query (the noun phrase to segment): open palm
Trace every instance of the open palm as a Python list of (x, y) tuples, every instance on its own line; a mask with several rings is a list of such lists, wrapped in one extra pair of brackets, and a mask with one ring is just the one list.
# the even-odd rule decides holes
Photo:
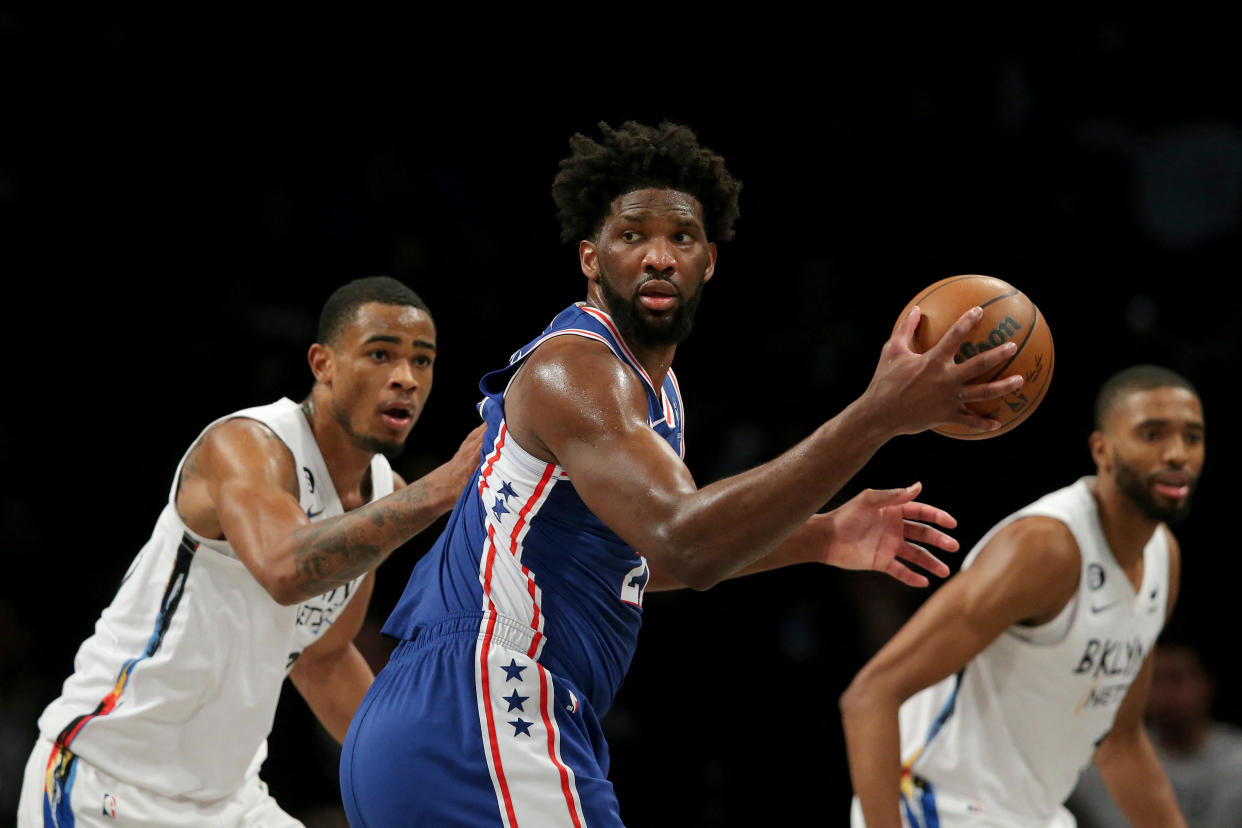
[(912, 570), (907, 564), (912, 564), (939, 577), (946, 577), (950, 571), (947, 565), (919, 544), (926, 544), (952, 552), (958, 551), (959, 542), (930, 524), (953, 528), (957, 521), (945, 511), (913, 500), (921, 490), (920, 483), (905, 488), (884, 490), (866, 489), (841, 506), (826, 515), (832, 519), (832, 536), (824, 562), (843, 569), (881, 571), (910, 586), (923, 587), (929, 584), (927, 577)]

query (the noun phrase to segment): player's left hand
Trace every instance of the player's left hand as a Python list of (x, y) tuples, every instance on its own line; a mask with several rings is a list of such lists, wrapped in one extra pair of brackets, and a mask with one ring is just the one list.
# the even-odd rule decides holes
[(931, 524), (954, 529), (957, 521), (945, 511), (913, 500), (921, 490), (921, 482), (904, 488), (883, 490), (866, 489), (841, 506), (822, 517), (832, 520), (831, 538), (823, 562), (844, 569), (881, 571), (910, 586), (925, 587), (930, 583), (927, 577), (912, 570), (906, 564), (913, 564), (939, 577), (946, 577), (950, 572), (949, 567), (919, 544), (928, 544), (952, 553), (959, 549), (958, 542)]

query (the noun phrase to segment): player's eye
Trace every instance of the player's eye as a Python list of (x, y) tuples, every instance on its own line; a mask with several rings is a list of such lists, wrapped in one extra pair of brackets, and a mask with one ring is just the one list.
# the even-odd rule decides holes
[(383, 362), (387, 357), (387, 352), (382, 349), (378, 349), (369, 352), (368, 355), (374, 362)]
[(636, 231), (632, 230), (626, 230), (621, 233), (621, 239), (627, 242), (635, 242), (640, 238), (640, 234)]
[(414, 364), (422, 368), (430, 367), (433, 363), (433, 358), (425, 355), (419, 355), (413, 358)]

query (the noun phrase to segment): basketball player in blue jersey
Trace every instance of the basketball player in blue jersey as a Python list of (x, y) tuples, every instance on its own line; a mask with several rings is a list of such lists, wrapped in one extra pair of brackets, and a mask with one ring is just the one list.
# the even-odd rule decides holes
[(873, 380), (861, 397), (784, 455), (745, 473), (699, 489), (682, 460), (684, 415), (671, 359), (688, 332), (703, 289), (716, 273), (717, 241), (731, 238), (739, 187), (717, 155), (700, 146), (690, 129), (668, 123), (656, 128), (630, 123), (616, 130), (604, 126), (602, 142), (576, 135), (553, 186), (566, 240), (577, 243), (587, 299), (564, 310), (502, 369), (483, 377), (481, 411), (487, 423), (483, 461), (433, 549), (417, 566), (384, 631), (401, 640), (353, 719), (342, 755), (342, 797), (353, 826), (620, 826), (601, 722), (629, 665), (638, 633), (645, 589), (685, 586), (701, 590), (734, 575), (806, 561), (887, 572), (907, 584), (927, 584), (906, 562), (944, 576), (949, 570), (917, 542), (954, 549), (956, 543), (930, 524), (953, 525), (948, 514), (914, 501), (920, 487), (865, 492), (832, 513), (815, 514), (888, 439), (950, 421), (983, 430), (999, 426), (965, 411), (963, 401), (994, 398), (1021, 386), (1020, 376), (974, 385), (969, 379), (999, 367), (1014, 351), (1002, 346), (956, 366), (951, 357), (980, 312), (967, 312), (936, 347), (921, 356), (907, 346), (919, 316), (915, 310), (883, 349)]
[(842, 697), (841, 704), (855, 798), (852, 819), (855, 828), (987, 826), (1069, 828), (1075, 820), (1063, 806), (1083, 770), (1093, 759), (1116, 802), (1136, 828), (1174, 828), (1186, 825), (1142, 721), (1153, 668), (1150, 652), (1178, 594), (1180, 550), (1167, 525), (1185, 517), (1205, 458), (1205, 426), (1200, 399), (1191, 384), (1176, 373), (1154, 366), (1135, 366), (1108, 379), (1098, 395), (1090, 447), (1097, 473), (1050, 494), (1004, 519), (980, 540), (961, 568), (863, 668)]
[(203, 828), (299, 826), (268, 794), (258, 775), (284, 680), (288, 676), (329, 733), (340, 741), (374, 674), (352, 642), (362, 625), (373, 582), (371, 572), (387, 555), (448, 510), (478, 463), (483, 427), (476, 428), (449, 462), (407, 487), (384, 457), (399, 452), (426, 402), (432, 383), (437, 334), (427, 307), (412, 290), (391, 278), (379, 277), (354, 281), (335, 291), (323, 308), (317, 341), (308, 353), (315, 386), (301, 405), (287, 399), (223, 417), (208, 426), (183, 457), (151, 538), (131, 565), (115, 597), (77, 653), (73, 674), (39, 719), (40, 736), (26, 768), (17, 821), (19, 826), (199, 826)]

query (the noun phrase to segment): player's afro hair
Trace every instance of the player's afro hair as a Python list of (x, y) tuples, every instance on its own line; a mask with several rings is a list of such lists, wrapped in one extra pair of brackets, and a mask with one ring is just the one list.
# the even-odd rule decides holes
[(603, 136), (598, 142), (579, 133), (570, 138), (571, 156), (560, 160), (560, 169), (553, 182), (552, 191), (562, 229), (562, 240), (569, 242), (596, 238), (614, 200), (624, 194), (648, 187), (670, 188), (691, 195), (701, 203), (708, 237), (711, 242), (730, 240), (733, 235), (733, 225), (739, 215), (738, 198), (742, 184), (730, 175), (721, 156), (700, 145), (694, 133), (687, 127), (667, 122), (653, 127), (630, 121), (615, 129), (602, 122), (598, 124)]
[(341, 332), (353, 319), (357, 309), (362, 305), (373, 302), (390, 305), (414, 307), (430, 315), (430, 310), (422, 299), (410, 288), (403, 283), (389, 276), (373, 276), (354, 280), (336, 289), (328, 299), (322, 309), (318, 325), (317, 342), (332, 346), (336, 345)]
[(1188, 379), (1169, 369), (1154, 365), (1136, 365), (1120, 371), (1109, 378), (1101, 387), (1097, 395), (1094, 411), (1094, 422), (1096, 430), (1102, 430), (1110, 413), (1121, 398), (1135, 391), (1147, 391), (1168, 387), (1185, 389), (1199, 397), (1196, 388)]

